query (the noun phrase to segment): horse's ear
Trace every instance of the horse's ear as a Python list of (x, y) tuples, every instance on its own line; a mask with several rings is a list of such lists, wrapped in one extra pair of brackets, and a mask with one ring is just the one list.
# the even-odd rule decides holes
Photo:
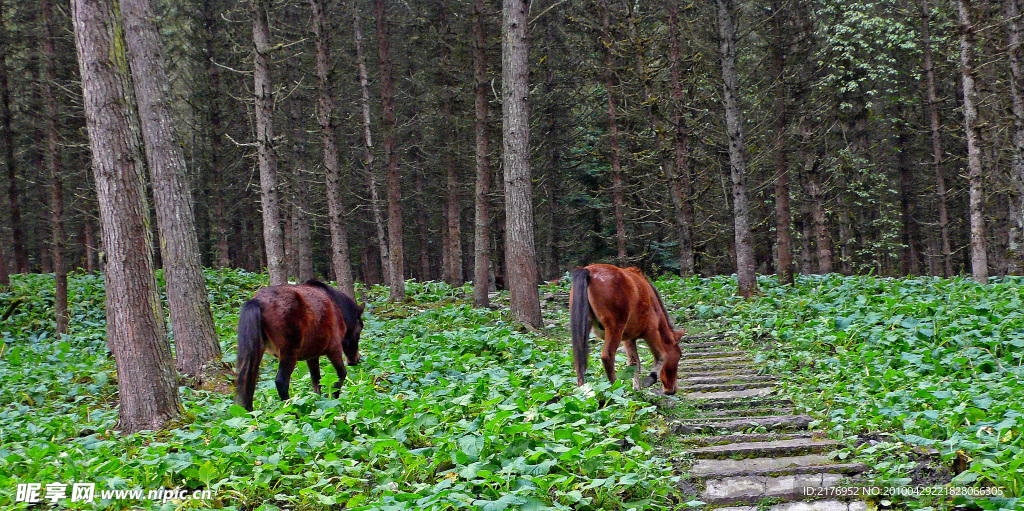
[(357, 304), (358, 307), (360, 311), (360, 315), (361, 314), (365, 311), (366, 304), (365, 302), (361, 304)]
[(682, 330), (678, 330), (674, 332), (675, 341), (678, 344), (684, 336), (686, 332)]

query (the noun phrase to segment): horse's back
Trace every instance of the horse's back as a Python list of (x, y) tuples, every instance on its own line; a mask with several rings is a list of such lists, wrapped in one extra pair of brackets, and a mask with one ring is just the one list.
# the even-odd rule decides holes
[(622, 329), (624, 339), (631, 340), (645, 336), (656, 318), (653, 318), (652, 296), (646, 279), (638, 269), (632, 267), (623, 269), (609, 264), (593, 264), (586, 267), (591, 276), (588, 297), (594, 314), (606, 329), (615, 326)]
[(283, 351), (293, 352), (299, 360), (306, 360), (323, 355), (332, 339), (340, 339), (344, 332), (344, 323), (340, 318), (340, 312), (325, 291), (315, 286), (287, 284), (262, 288), (254, 296), (262, 304), (264, 329), (273, 346), (268, 346), (272, 354), (279, 358)]

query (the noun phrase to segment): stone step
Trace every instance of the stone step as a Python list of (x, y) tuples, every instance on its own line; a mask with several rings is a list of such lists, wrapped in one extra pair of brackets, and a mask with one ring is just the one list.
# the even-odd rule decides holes
[(759, 417), (772, 416), (793, 415), (793, 408), (771, 407), (763, 408), (739, 408), (711, 411), (704, 411), (701, 415), (699, 419), (715, 420), (729, 420), (736, 419), (740, 417)]
[(838, 500), (818, 500), (820, 501), (802, 502), (793, 502), (778, 504), (768, 507), (758, 505), (748, 506), (738, 506), (718, 507), (714, 511), (867, 511), (868, 507), (866, 502), (846, 502)]
[(690, 365), (685, 365), (681, 362), (678, 368), (680, 372), (700, 372), (720, 370), (755, 370), (760, 368), (755, 366), (752, 361), (737, 362), (708, 363), (704, 362)]
[(732, 347), (736, 342), (726, 339), (721, 340), (715, 340), (696, 342), (688, 342), (685, 340), (679, 343), (680, 349), (684, 351), (691, 350), (697, 350), (727, 346)]
[(728, 376), (755, 376), (760, 374), (759, 369), (721, 369), (723, 370), (700, 371), (688, 371), (685, 373), (681, 373), (680, 376), (691, 377), (705, 377)]
[(688, 451), (693, 457), (700, 459), (737, 457), (738, 458), (758, 458), (774, 456), (791, 456), (807, 454), (818, 454), (835, 449), (840, 446), (839, 442), (829, 439), (821, 439), (795, 438), (791, 439), (756, 442), (742, 442), (696, 448)]
[(768, 407), (789, 406), (793, 405), (792, 400), (784, 398), (757, 399), (743, 398), (739, 399), (724, 399), (720, 400), (714, 399), (698, 401), (699, 402), (692, 403), (692, 407), (704, 410), (718, 410), (757, 407)]
[(748, 504), (758, 504), (767, 499), (776, 499), (782, 502), (803, 500), (809, 497), (813, 498), (813, 493), (807, 495), (807, 490), (817, 490), (841, 486), (848, 483), (848, 478), (845, 474), (827, 473), (817, 473), (813, 474), (797, 474), (772, 477), (766, 476), (741, 476), (705, 480), (705, 491), (697, 498), (709, 505)]
[(772, 386), (770, 387), (764, 387), (741, 390), (729, 391), (690, 391), (682, 394), (682, 397), (692, 400), (728, 400), (742, 398), (746, 398), (761, 397), (771, 395), (776, 389)]
[(731, 391), (738, 391), (750, 389), (765, 388), (775, 388), (775, 383), (771, 381), (764, 381), (762, 382), (738, 383), (722, 383), (692, 384), (688, 385), (684, 383), (679, 386), (681, 391), (692, 392), (708, 392)]
[(687, 360), (699, 360), (714, 359), (731, 358), (739, 356), (746, 356), (749, 354), (745, 351), (733, 350), (726, 351), (720, 350), (698, 350), (696, 351), (691, 351), (683, 352), (683, 357)]
[(773, 382), (777, 380), (776, 376), (765, 375), (750, 375), (722, 374), (724, 375), (704, 376), (688, 376), (684, 378), (679, 378), (678, 381), (689, 384), (718, 384), (741, 383)]
[(746, 354), (735, 356), (725, 356), (716, 358), (710, 359), (706, 358), (680, 359), (678, 367), (682, 370), (686, 367), (702, 366), (712, 365), (721, 368), (726, 368), (732, 365), (743, 363), (748, 364), (752, 364), (752, 360)]
[(828, 457), (820, 454), (808, 454), (810, 455), (789, 456), (770, 458), (758, 458), (737, 460), (729, 459), (712, 459), (700, 460), (689, 469), (689, 475), (694, 478), (707, 479), (741, 476), (774, 476), (819, 473), (835, 473), (851, 475), (866, 471), (868, 467), (862, 463), (840, 464), (836, 463)]
[(697, 419), (677, 424), (674, 428), (675, 432), (681, 434), (735, 431), (742, 431), (762, 427), (770, 431), (802, 430), (807, 428), (814, 418), (807, 415), (782, 415), (780, 416), (767, 416), (747, 417), (722, 421), (709, 421), (701, 422)]
[(708, 436), (695, 436), (687, 438), (681, 438), (679, 441), (686, 445), (699, 446), (709, 446), (736, 443), (762, 442), (797, 439), (822, 440), (827, 439), (824, 433), (818, 432), (785, 432), (781, 433), (741, 434), (732, 434)]

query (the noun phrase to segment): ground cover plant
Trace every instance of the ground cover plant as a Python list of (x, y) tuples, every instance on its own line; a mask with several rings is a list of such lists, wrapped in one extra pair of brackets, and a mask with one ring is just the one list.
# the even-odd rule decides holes
[[(94, 504), (59, 500), (56, 506), (77, 509), (360, 509), (604, 509), (659, 508), (672, 504), (674, 475), (669, 461), (655, 455), (647, 433), (660, 419), (653, 406), (634, 395), (625, 378), (612, 386), (600, 377), (577, 389), (564, 334), (547, 336), (519, 331), (502, 310), (474, 309), (462, 299), (472, 290), (433, 283), (409, 282), (410, 303), (398, 305), (383, 302), (383, 288), (361, 290), (370, 303), (361, 344), (363, 363), (351, 369), (338, 400), (313, 395), (304, 364), (293, 375), (293, 398), (282, 404), (272, 386), (276, 364), (265, 361), (252, 414), (232, 404), (230, 393), (181, 387), (185, 413), (170, 429), (124, 437), (111, 430), (116, 420), (117, 374), (105, 344), (102, 277), (76, 274), (71, 280), (72, 335), (56, 339), (51, 333), (52, 277), (20, 274), (0, 296), (0, 313), (11, 312), (0, 324), (0, 469), (0, 507), (11, 507), (18, 483), (96, 483), (97, 492)], [(227, 270), (206, 272), (211, 299), (226, 361), (234, 360), (234, 334), (239, 306), (267, 281), (264, 275)], [(176, 488), (213, 489), (213, 500), (153, 502), (145, 499), (101, 499), (100, 490)], [(325, 369), (323, 384), (328, 390), (337, 376)], [(548, 316), (563, 322), (564, 312), (548, 310)]]
[(994, 279), (984, 287), (968, 279), (849, 277), (830, 275), (798, 277), (795, 286), (780, 286), (773, 277), (759, 278), (762, 294), (749, 301), (737, 298), (734, 278), (663, 279), (657, 283), (669, 307), (687, 319), (718, 324), (719, 328), (741, 332), (751, 345), (757, 347), (768, 372), (782, 376), (793, 398), (811, 410), (824, 410), (819, 427), (842, 437), (863, 436), (839, 455), (869, 462), (878, 483), (898, 487), (943, 482), (941, 473), (922, 474), (921, 460), (931, 451), (938, 459), (935, 469), (950, 469), (954, 487), (1002, 488), (1003, 498), (936, 499), (920, 496), (892, 499), (914, 509), (969, 502), (985, 509), (1024, 509), (1024, 305), (1021, 278)]

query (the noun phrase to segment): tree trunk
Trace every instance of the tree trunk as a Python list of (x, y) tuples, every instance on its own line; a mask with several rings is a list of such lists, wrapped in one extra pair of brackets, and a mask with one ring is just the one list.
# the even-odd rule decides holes
[(401, 183), (395, 137), (396, 127), (395, 106), (391, 51), (390, 29), (387, 0), (374, 0), (377, 34), (382, 111), (382, 127), (384, 134), (383, 150), (386, 169), (386, 184), (388, 211), (388, 249), (390, 264), (390, 301), (401, 302), (405, 300), (403, 229), (401, 202)]
[(253, 15), (254, 65), (254, 74), (256, 133), (260, 178), (264, 241), (266, 253), (268, 271), (271, 285), (279, 285), (287, 282), (285, 263), (284, 236), (282, 231), (277, 166), (274, 144), (273, 115), (273, 94), (270, 70), (270, 34), (268, 14), (269, 0), (252, 0)]
[(292, 136), (291, 163), (290, 218), (291, 227), (290, 242), (292, 252), (289, 255), (289, 267), (294, 269), (289, 274), (296, 276), (300, 283), (314, 278), (312, 254), (310, 221), (307, 194), (309, 187), (306, 178), (305, 164), (307, 160), (305, 153), (306, 137), (305, 125), (300, 102), (294, 99), (290, 103), (290, 109)]
[(1012, 111), (1014, 120), (1013, 143), (1013, 156), (1010, 174), (1012, 188), (1008, 205), (1010, 222), (1008, 240), (1009, 271), (1013, 274), (1020, 274), (1024, 269), (1024, 48), (1021, 43), (1024, 32), (1020, 17), (1023, 10), (1021, 0), (1006, 0), (1006, 15), (1009, 35), (1008, 56), (1011, 72), (1010, 86), (1012, 101)]
[(907, 156), (908, 152), (906, 140), (908, 137), (905, 126), (901, 126), (897, 138), (897, 165), (899, 169), (900, 181), (900, 196), (903, 221), (903, 241), (904, 247), (902, 261), (902, 275), (920, 275), (920, 253), (919, 236), (917, 226), (917, 221), (914, 217), (916, 205), (912, 190), (913, 180), (913, 172)]
[(350, 251), (343, 199), (336, 124), (334, 120), (335, 101), (329, 74), (330, 68), (330, 48), (324, 9), (323, 0), (309, 0), (312, 10), (316, 49), (316, 65), (319, 97), (318, 110), (318, 121), (320, 126), (326, 174), (326, 186), (328, 206), (329, 224), (331, 235), (331, 256), (332, 266), (340, 291), (354, 298), (355, 294), (350, 257)]
[(474, 200), (475, 208), (473, 301), (475, 307), (485, 307), (489, 306), (488, 287), (490, 264), (490, 233), (491, 229), (490, 208), (490, 142), (487, 131), (489, 116), (487, 96), (488, 81), (486, 72), (485, 35), (483, 21), (485, 14), (485, 4), (483, 0), (473, 0), (473, 46), (475, 97), (475, 154), (476, 174)]
[(51, 0), (41, 0), (41, 21), (44, 31), (42, 46), (42, 89), (45, 108), (46, 138), (46, 149), (45, 162), (51, 181), (52, 247), (53, 269), (55, 280), (55, 298), (56, 334), (68, 334), (68, 288), (65, 255), (66, 240), (64, 226), (64, 196), (60, 147), (59, 142), (59, 109), (54, 87), (56, 82), (54, 33), (52, 19), (53, 15)]
[(605, 56), (605, 83), (608, 107), (609, 137), (609, 142), (611, 150), (612, 186), (614, 213), (616, 225), (617, 264), (624, 267), (627, 263), (626, 238), (624, 223), (624, 188), (620, 157), (619, 138), (617, 124), (617, 114), (613, 92), (614, 80), (614, 65), (612, 53), (612, 43), (610, 29), (610, 12), (605, 0), (601, 0), (600, 5), (602, 16), (602, 44)]
[(980, 156), (977, 103), (974, 75), (973, 55), (975, 40), (974, 27), (970, 20), (970, 0), (958, 0), (958, 17), (960, 25), (960, 51), (961, 76), (963, 95), (965, 132), (967, 144), (967, 157), (969, 192), (970, 238), (972, 276), (977, 283), (984, 284), (988, 283), (988, 269), (985, 239), (985, 229), (983, 211), (983, 179)]
[(669, 10), (670, 50), (669, 54), (672, 85), (674, 134), (673, 135), (673, 150), (674, 164), (668, 160), (664, 166), (675, 211), (676, 228), (678, 232), (680, 259), (680, 275), (686, 277), (695, 273), (693, 238), (694, 215), (691, 201), (692, 191), (689, 146), (689, 134), (682, 114), (683, 92), (681, 78), (681, 64), (678, 7), (676, 3), (672, 3)]
[[(17, 169), (15, 159), (14, 136), (12, 125), (12, 113), (10, 105), (11, 100), (6, 59), (9, 47), (6, 36), (7, 26), (0, 26), (0, 129), (0, 139), (3, 143), (3, 158), (5, 162), (8, 180), (8, 201), (9, 205), (12, 237), (12, 247), (14, 268), (8, 269), (15, 273), (25, 273), (29, 271), (23, 236), (21, 221), (20, 193), (17, 184)], [(5, 21), (3, 5), (4, 1), (0, 0), (0, 25)]]
[(952, 255), (946, 197), (946, 186), (942, 168), (941, 128), (938, 109), (939, 100), (936, 91), (933, 60), (930, 33), (930, 21), (929, 0), (922, 0), (922, 32), (924, 57), (923, 64), (925, 77), (932, 147), (932, 157), (936, 181), (936, 193), (938, 216), (938, 222), (941, 239), (941, 254), (943, 261), (943, 276), (949, 277), (953, 276)]
[(448, 242), (449, 272), (446, 276), (447, 282), (453, 286), (461, 286), (464, 282), (461, 236), (461, 210), (458, 197), (458, 179), (454, 154), (454, 147), (449, 147), (448, 152), (446, 170), (447, 191), (446, 210), (446, 227)]
[(167, 297), (176, 350), (176, 365), (179, 372), (196, 377), (201, 377), (204, 366), (221, 359), (221, 350), (217, 337), (202, 269), (191, 194), (187, 176), (183, 149), (173, 133), (174, 116), (167, 93), (169, 82), (164, 67), (154, 15), (149, 0), (120, 0), (127, 49), (154, 195), (164, 265)]
[(510, 290), (510, 304), (514, 318), (523, 323), (539, 329), (543, 324), (541, 315), (538, 290), (536, 257), (533, 227), (532, 196), (529, 161), (529, 119), (527, 98), (529, 86), (527, 23), (528, 4), (523, 0), (503, 0), (502, 84), (503, 106), (503, 144), (506, 226), (506, 258), (507, 284)]
[(743, 122), (737, 99), (737, 75), (735, 67), (735, 35), (732, 0), (717, 0), (718, 8), (718, 23), (722, 63), (723, 95), (733, 188), (733, 203), (735, 235), (737, 275), (740, 295), (749, 297), (758, 292), (753, 251), (753, 239), (749, 216), (749, 202), (747, 194), (747, 175), (744, 145), (741, 130)]
[[(210, 160), (211, 164), (210, 175), (213, 182), (213, 190), (221, 194), (227, 188), (226, 173), (226, 146), (224, 142), (225, 133), (222, 124), (222, 113), (220, 83), (220, 68), (215, 64), (213, 51), (216, 46), (215, 36), (219, 31), (219, 13), (214, 9), (213, 0), (203, 0), (203, 16), (205, 33), (204, 66), (207, 79), (207, 127), (210, 146)], [(215, 246), (215, 255), (216, 267), (227, 268), (231, 266), (228, 235), (231, 219), (227, 212), (228, 200), (212, 200), (210, 206), (213, 235)]]
[(383, 279), (385, 284), (390, 286), (391, 279), (390, 274), (391, 267), (387, 241), (386, 227), (380, 209), (380, 202), (377, 190), (372, 139), (368, 79), (362, 42), (361, 20), (357, 3), (353, 2), (351, 6), (351, 10), (353, 17), (354, 37), (361, 95), (361, 104), (363, 127), (364, 171), (366, 172), (367, 186), (370, 197), (370, 205), (376, 232)]
[(124, 50), (125, 46), (111, 0), (73, 0), (72, 12), (85, 109), (106, 254), (106, 299), (108, 344), (113, 352), (117, 369), (120, 402), (118, 428), (128, 434), (145, 429), (159, 429), (170, 419), (181, 413), (181, 404), (155, 277), (145, 191), (145, 164), (139, 141), (139, 130)]
[(808, 181), (808, 192), (811, 202), (811, 216), (812, 220), (819, 274), (827, 274), (833, 272), (831, 242), (828, 231), (824, 194), (821, 185), (817, 159), (810, 150), (810, 132), (805, 129), (803, 136), (803, 153), (805, 169)]
[(785, 39), (787, 28), (785, 24), (787, 14), (781, 2), (777, 0), (773, 3), (773, 31), (776, 38), (771, 50), (771, 70), (774, 81), (773, 87), (775, 92), (773, 108), (776, 152), (774, 184), (775, 201), (776, 239), (776, 273), (780, 284), (790, 285), (794, 283), (793, 246), (792, 237), (792, 222), (789, 199), (789, 163), (787, 159), (788, 138), (787, 133), (790, 108), (788, 103), (790, 91), (786, 84), (785, 65), (788, 49)]

